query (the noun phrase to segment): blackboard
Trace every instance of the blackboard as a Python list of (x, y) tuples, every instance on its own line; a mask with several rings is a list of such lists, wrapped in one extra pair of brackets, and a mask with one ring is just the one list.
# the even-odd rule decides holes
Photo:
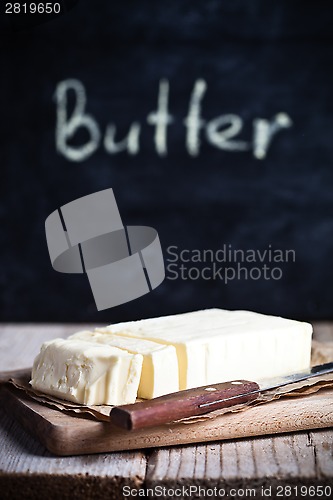
[[(332, 5), (326, 1), (306, 1), (224, 0), (151, 2), (147, 1), (95, 2), (80, 0), (64, 14), (39, 24), (19, 26), (3, 12), (1, 20), (1, 201), (1, 321), (89, 321), (106, 323), (210, 307), (239, 308), (303, 319), (332, 319), (333, 305), (333, 134), (333, 54)], [(52, 269), (45, 240), (45, 219), (53, 210), (77, 198), (112, 186), (125, 224), (153, 226), (159, 233), (166, 266), (166, 279), (156, 290), (134, 301), (98, 313), (85, 275), (59, 274)], [(79, 101), (83, 107), (80, 125), (72, 135), (64, 132)], [(234, 269), (240, 275), (228, 281), (218, 267)], [(162, 118), (156, 127), (156, 111), (164, 110)], [(181, 264), (187, 269), (179, 276)]]

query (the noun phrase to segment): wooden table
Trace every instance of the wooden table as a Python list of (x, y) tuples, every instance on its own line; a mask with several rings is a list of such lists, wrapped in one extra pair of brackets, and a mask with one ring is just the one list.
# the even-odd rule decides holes
[[(175, 498), (199, 498), (194, 488), (206, 488), (207, 497), (214, 487), (225, 490), (234, 498), (243, 498), (255, 495), (248, 490), (255, 487), (256, 498), (319, 498), (320, 495), (301, 496), (301, 490), (288, 496), (288, 490), (282, 490), (287, 486), (331, 486), (333, 496), (333, 429), (318, 430), (268, 437), (160, 449), (59, 458), (48, 453), (41, 444), (29, 435), (0, 407), (0, 498), (62, 499), (67, 498), (102, 499), (125, 498), (130, 488), (141, 488), (153, 498), (149, 488), (162, 487), (176, 489)], [(9, 324), (0, 326), (0, 371), (30, 367), (42, 341), (58, 337), (64, 337), (75, 331), (82, 329), (82, 325), (59, 325)], [(315, 324), (315, 339), (323, 341), (333, 340), (333, 323)], [(262, 496), (262, 488), (272, 487), (271, 491), (266, 489), (266, 497)], [(172, 498), (172, 491), (165, 491), (165, 498)], [(162, 490), (155, 490), (156, 499)], [(202, 490), (201, 497), (205, 498)]]

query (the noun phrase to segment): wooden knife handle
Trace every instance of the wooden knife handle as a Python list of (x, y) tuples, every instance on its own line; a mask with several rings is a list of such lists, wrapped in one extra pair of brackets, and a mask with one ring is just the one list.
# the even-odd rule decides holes
[[(249, 394), (250, 392), (260, 390), (259, 385), (255, 382), (242, 380), (233, 381), (186, 390), (174, 393), (137, 403), (115, 407), (111, 409), (110, 418), (111, 423), (127, 430), (133, 430), (160, 425), (179, 419), (203, 414), (214, 410), (228, 407), (247, 402), (252, 401), (258, 398), (259, 393)], [(208, 403), (214, 403), (208, 406), (200, 406)]]

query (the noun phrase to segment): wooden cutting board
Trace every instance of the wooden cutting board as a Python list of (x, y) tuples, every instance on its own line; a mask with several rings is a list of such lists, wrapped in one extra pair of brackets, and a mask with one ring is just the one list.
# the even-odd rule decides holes
[(74, 416), (41, 404), (31, 399), (21, 391), (9, 386), (1, 386), (0, 391), (0, 404), (33, 435), (39, 439), (50, 452), (59, 455), (74, 455), (148, 448), (240, 438), (329, 427), (333, 427), (333, 389), (324, 389), (310, 396), (286, 398), (266, 404), (255, 406), (241, 412), (225, 414), (215, 418), (189, 424), (177, 423), (135, 431), (122, 431), (107, 422), (99, 422), (88, 416)]

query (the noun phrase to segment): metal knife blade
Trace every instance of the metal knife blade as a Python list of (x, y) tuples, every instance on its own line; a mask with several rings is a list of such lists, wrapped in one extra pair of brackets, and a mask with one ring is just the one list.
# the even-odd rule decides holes
[(181, 391), (141, 402), (111, 408), (110, 422), (125, 429), (131, 430), (160, 425), (187, 417), (200, 415), (215, 410), (253, 401), (257, 399), (261, 393), (321, 375), (333, 372), (333, 362), (316, 366), (308, 370), (264, 381), (256, 382), (244, 380), (237, 380)]
[[(253, 394), (260, 393), (278, 388), (295, 383), (299, 382), (318, 376), (333, 372), (333, 362), (323, 364), (314, 366), (310, 370), (306, 370), (296, 373), (282, 377), (278, 377), (271, 379), (266, 380), (262, 380), (259, 384), (260, 388), (245, 394)], [(223, 401), (230, 400), (231, 400), (242, 395), (235, 396), (224, 399), (220, 399), (213, 402), (210, 402), (199, 405), (199, 408), (208, 407), (214, 404), (217, 404)]]

